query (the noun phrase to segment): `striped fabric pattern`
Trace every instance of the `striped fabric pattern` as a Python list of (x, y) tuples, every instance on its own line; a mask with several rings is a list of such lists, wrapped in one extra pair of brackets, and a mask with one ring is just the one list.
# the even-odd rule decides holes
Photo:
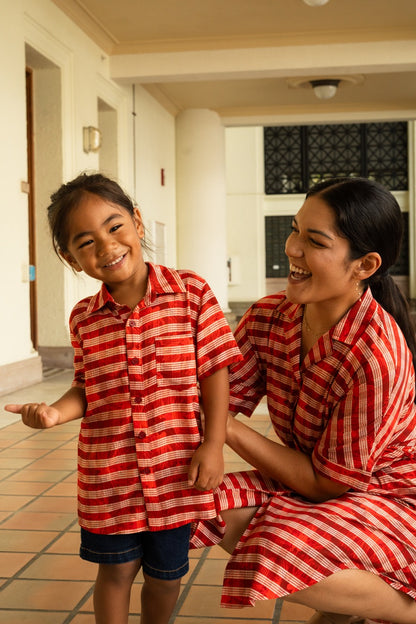
[(349, 486), (350, 490), (338, 498), (324, 503), (311, 503), (273, 481), (264, 479), (256, 472), (227, 476), (216, 492), (217, 520), (196, 524), (192, 542), (195, 547), (217, 543), (224, 532), (221, 510), (248, 505), (259, 506), (259, 510), (234, 552), (226, 569), (222, 604), (233, 607), (252, 605), (258, 600), (281, 597), (305, 588), (342, 569), (353, 568), (373, 571), (394, 587), (416, 599), (416, 408), (414, 403), (415, 381), (411, 355), (395, 322), (375, 301), (369, 289), (343, 319), (317, 342), (304, 361), (300, 361), (302, 306), (293, 305), (281, 294), (268, 297), (255, 304), (242, 320), (235, 334), (244, 359), (231, 368), (231, 410), (250, 416), (261, 397), (266, 395), (271, 418), (277, 436), (287, 445), (311, 455), (317, 472)]
[(78, 502), (79, 520), (82, 527), (94, 533), (126, 533), (173, 528), (199, 518), (213, 517), (216, 511), (212, 492), (201, 492), (187, 486), (187, 471), (191, 457), (201, 441), (198, 381), (241, 358), (232, 333), (212, 291), (204, 280), (192, 272), (178, 271), (149, 263), (148, 286), (146, 295), (133, 312), (127, 307), (116, 304), (104, 285), (95, 296), (85, 298), (75, 306), (70, 319), (75, 371), (73, 385), (85, 388), (88, 406), (81, 425), (78, 454)]

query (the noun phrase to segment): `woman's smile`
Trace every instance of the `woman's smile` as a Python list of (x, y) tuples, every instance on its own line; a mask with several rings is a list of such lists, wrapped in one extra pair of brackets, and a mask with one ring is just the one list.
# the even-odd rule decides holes
[(295, 281), (303, 281), (311, 277), (312, 274), (308, 271), (306, 271), (306, 270), (296, 266), (297, 265), (290, 264), (290, 270), (289, 279), (291, 279)]

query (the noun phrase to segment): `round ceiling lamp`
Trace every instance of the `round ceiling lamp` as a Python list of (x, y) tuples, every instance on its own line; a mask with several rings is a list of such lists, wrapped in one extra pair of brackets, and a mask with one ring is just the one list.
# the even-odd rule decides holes
[(287, 79), (288, 88), (300, 88), (313, 89), (315, 95), (318, 99), (325, 100), (332, 98), (336, 95), (338, 88), (341, 88), (343, 84), (358, 85), (364, 84), (364, 75), (343, 75), (341, 76), (335, 76), (325, 77), (317, 76), (307, 77), (291, 78)]
[(316, 6), (322, 6), (326, 4), (329, 0), (303, 0), (305, 4), (315, 7)]
[(335, 96), (339, 83), (341, 82), (340, 79), (320, 79), (318, 80), (311, 80), (310, 83), (314, 91), (315, 95), (318, 99), (329, 99)]

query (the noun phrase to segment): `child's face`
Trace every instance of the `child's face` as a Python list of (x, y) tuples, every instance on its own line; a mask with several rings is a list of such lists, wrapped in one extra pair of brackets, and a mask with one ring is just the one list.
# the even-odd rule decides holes
[(67, 252), (61, 253), (65, 260), (77, 271), (83, 271), (90, 276), (103, 282), (108, 286), (110, 291), (128, 283), (139, 283), (146, 271), (142, 253), (141, 240), (145, 234), (140, 214), (137, 208), (133, 219), (129, 212), (121, 206), (106, 201), (94, 194), (88, 194), (70, 214), (69, 223)]

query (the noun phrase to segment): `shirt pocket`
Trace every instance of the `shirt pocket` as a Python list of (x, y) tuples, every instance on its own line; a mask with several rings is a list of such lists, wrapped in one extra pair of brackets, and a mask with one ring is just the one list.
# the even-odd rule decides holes
[(176, 335), (170, 334), (157, 337), (155, 340), (157, 383), (158, 387), (172, 387), (178, 389), (196, 385), (197, 381), (196, 363), (195, 346), (192, 334), (186, 334)]

